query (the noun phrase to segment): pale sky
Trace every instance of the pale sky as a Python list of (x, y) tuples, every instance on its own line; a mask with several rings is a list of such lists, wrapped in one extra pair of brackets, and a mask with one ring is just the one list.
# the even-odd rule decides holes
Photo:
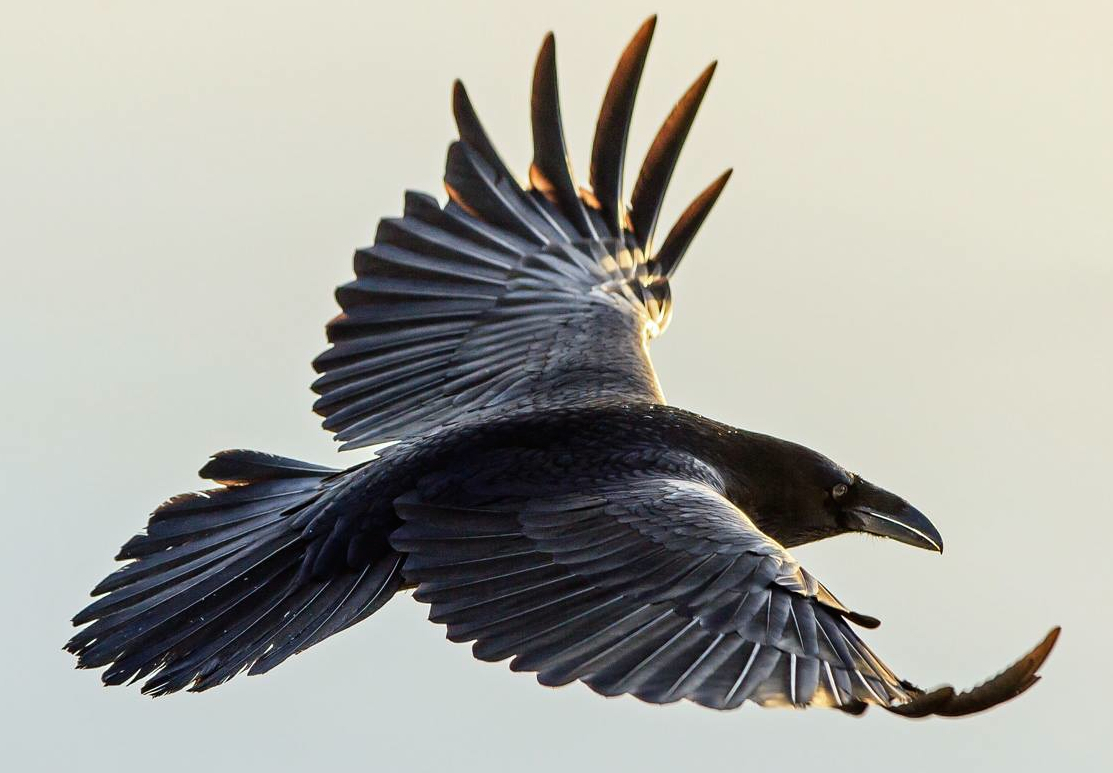
[[(8, 770), (293, 770), (462, 771), (881, 770), (1107, 770), (1113, 762), (1105, 681), (1113, 630), (1110, 620), (1113, 453), (1113, 6), (1103, 2), (577, 3), (148, 3), (144, 2), (12, 3), (0, 31), (0, 228), (2, 236), (0, 430), (4, 631), (0, 736)], [(629, 166), (631, 177), (663, 115), (709, 60), (721, 62), (671, 187), (665, 223), (726, 166), (736, 173), (674, 281), (674, 323), (651, 351), (669, 401), (713, 418), (805, 443), (913, 502), (938, 525), (948, 548), (942, 556), (879, 540), (848, 536), (793, 552), (847, 604), (884, 620), (866, 639), (900, 674), (927, 688), (944, 681), (966, 688), (1006, 666), (1058, 623), (1065, 629), (1038, 685), (1020, 700), (971, 719), (907, 722), (875, 710), (858, 720), (819, 710), (714, 712), (689, 705), (650, 707), (630, 698), (604, 700), (580, 685), (551, 691), (446, 641), (418, 602), (401, 595), (375, 616), (260, 678), (240, 677), (212, 692), (151, 700), (132, 689), (105, 689), (60, 649), (90, 587), (114, 567), (111, 557), (163, 498), (198, 486), (195, 470), (216, 450), (243, 446), (343, 467), (367, 458), (361, 451), (340, 457), (310, 410), (311, 358), (324, 348), (323, 324), (336, 312), (331, 289), (351, 276), (351, 252), (371, 241), (378, 218), (399, 213), (405, 187), (437, 193), (451, 125), (449, 85), (461, 76), (502, 155), (524, 177), (529, 160), (528, 95), (533, 58), (546, 30), (556, 30), (566, 128), (576, 170), (584, 171), (597, 108), (616, 56), (643, 17), (661, 14), (637, 106)]]

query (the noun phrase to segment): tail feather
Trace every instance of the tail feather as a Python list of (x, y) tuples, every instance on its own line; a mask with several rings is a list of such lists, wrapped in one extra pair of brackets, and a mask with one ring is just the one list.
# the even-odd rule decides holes
[(143, 691), (157, 696), (183, 689), (202, 690), (220, 684), (246, 668), (258, 674), (371, 614), (389, 599), (401, 584), (401, 557), (397, 553), (375, 554), (375, 560), (355, 568), (342, 561), (329, 572), (309, 575), (303, 565), (319, 552), (320, 539), (297, 527), (306, 511), (318, 511), (344, 479), (336, 470), (254, 451), (227, 451), (214, 456), (200, 473), (225, 487), (176, 497), (156, 509), (145, 531), (126, 542), (117, 558), (132, 561), (97, 585), (93, 593), (100, 596), (74, 617), (74, 625), (86, 625), (65, 645), (83, 668), (108, 667), (101, 678), (109, 685), (147, 678)]
[(319, 479), (330, 476), (338, 471), (334, 469), (268, 453), (244, 450), (238, 450), (215, 454), (199, 473), (204, 479), (215, 481), (224, 485), (233, 485), (259, 482), (266, 480), (287, 480), (305, 478)]

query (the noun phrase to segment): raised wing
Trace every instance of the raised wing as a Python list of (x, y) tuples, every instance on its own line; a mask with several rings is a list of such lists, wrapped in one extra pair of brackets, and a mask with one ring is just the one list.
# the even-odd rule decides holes
[(410, 553), (402, 570), (407, 582), (417, 584), (416, 598), (431, 605), (430, 620), (446, 624), (451, 641), (474, 641), (473, 652), (480, 660), (497, 661), (512, 657), (512, 670), (534, 672), (543, 685), (562, 685), (578, 679), (603, 695), (631, 694), (654, 704), (686, 699), (717, 709), (735, 708), (748, 700), (765, 706), (828, 706), (859, 714), (870, 703), (910, 716), (971, 714), (1017, 695), (1030, 686), (1054, 639), (1054, 633), (1015, 667), (975, 691), (958, 696), (947, 686), (927, 694), (895, 675), (854, 632), (847, 620), (877, 623), (845, 609), (779, 545), (764, 535), (710, 483), (665, 477), (641, 478), (585, 487), (578, 493), (464, 507), (437, 501), (435, 484), (397, 500), (396, 509), (405, 522), (390, 540), (396, 549)]
[(663, 402), (646, 349), (647, 341), (666, 327), (671, 307), (669, 279), (730, 174), (723, 174), (688, 207), (658, 250), (652, 251), (654, 232), (666, 186), (714, 68), (708, 67), (676, 105), (650, 148), (627, 209), (622, 191), (623, 161), (634, 99), (655, 22), (652, 18), (641, 27), (621, 57), (603, 103), (591, 158), (591, 191), (578, 189), (570, 169), (560, 117), (553, 36), (545, 38), (534, 73), (532, 104), (534, 155), (527, 189), (517, 184), (485, 133), (460, 82), (454, 87), (453, 106), (460, 137), (449, 149), (444, 182), (451, 201), (443, 208), (430, 196), (409, 192), (402, 217), (381, 221), (374, 245), (355, 253), (355, 280), (337, 289), (341, 312), (326, 328), (332, 347), (317, 358), (316, 410), (348, 449), (421, 433), (447, 423), (522, 410), (615, 401)]

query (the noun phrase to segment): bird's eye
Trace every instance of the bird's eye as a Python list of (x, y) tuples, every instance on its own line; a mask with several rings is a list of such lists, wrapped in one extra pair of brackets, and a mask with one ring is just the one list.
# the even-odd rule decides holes
[(831, 491), (831, 494), (834, 499), (838, 499), (846, 495), (849, 489), (848, 485), (840, 482), (834, 486)]

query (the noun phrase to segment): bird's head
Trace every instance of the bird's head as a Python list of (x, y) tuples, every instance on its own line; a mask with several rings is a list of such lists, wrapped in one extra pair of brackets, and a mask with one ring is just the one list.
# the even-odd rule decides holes
[(942, 552), (943, 542), (939, 532), (926, 516), (904, 499), (850, 472), (826, 457), (803, 446), (767, 436), (747, 434), (733, 468), (739, 472), (739, 505), (763, 531), (787, 547), (850, 532), (864, 533), (893, 539), (916, 547)]

